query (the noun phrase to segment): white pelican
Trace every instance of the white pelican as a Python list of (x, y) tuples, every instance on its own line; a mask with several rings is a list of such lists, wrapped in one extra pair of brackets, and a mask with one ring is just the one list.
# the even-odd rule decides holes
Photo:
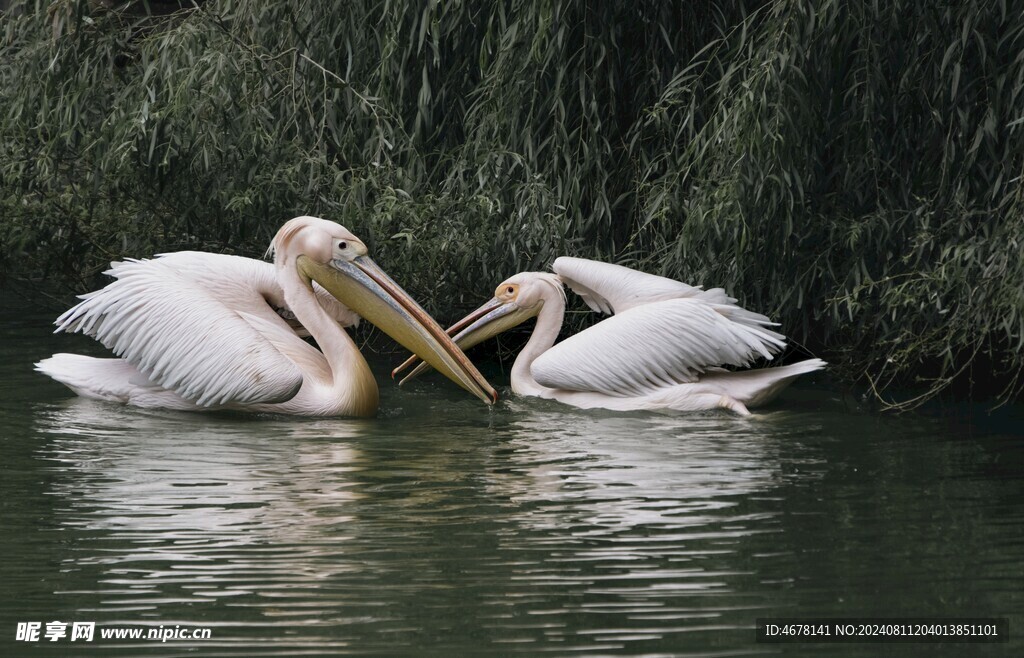
[[(514, 393), (552, 399), (581, 408), (602, 408), (616, 410), (693, 411), (723, 408), (748, 416), (748, 408), (768, 402), (797, 376), (823, 368), (827, 363), (817, 358), (786, 366), (739, 371), (724, 370), (721, 365), (747, 366), (758, 356), (770, 359), (786, 344), (782, 335), (766, 327), (775, 326), (767, 317), (743, 309), (720, 288), (707, 290), (621, 266), (577, 258), (561, 257), (553, 265), (554, 274), (535, 272), (518, 273), (498, 286), (495, 297), (448, 330), (463, 350), (537, 316), (536, 328), (511, 369), (511, 383)], [(565, 310), (565, 283), (595, 311), (615, 315), (555, 345)], [(429, 364), (420, 364), (402, 382), (425, 370)], [(392, 376), (417, 360), (414, 356), (393, 372)]]
[[(367, 256), (366, 245), (341, 225), (315, 217), (297, 217), (284, 224), (271, 244), (274, 264), (242, 257), (195, 252), (169, 253), (153, 259), (113, 263), (108, 273), (118, 279), (101, 290), (81, 296), (82, 301), (57, 319), (58, 332), (81, 332), (98, 340), (120, 357), (103, 359), (71, 354), (57, 354), (36, 364), (36, 368), (83, 396), (147, 407), (193, 410), (222, 408), (283, 414), (367, 416), (377, 411), (378, 386), (358, 348), (339, 323), (352, 324), (364, 317), (486, 403), (496, 400), (497, 394), (434, 320)], [(317, 341), (322, 353), (299, 336), (307, 332)]]

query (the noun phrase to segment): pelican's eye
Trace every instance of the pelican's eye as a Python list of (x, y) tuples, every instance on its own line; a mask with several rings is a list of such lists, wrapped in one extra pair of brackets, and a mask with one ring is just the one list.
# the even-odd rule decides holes
[(345, 239), (340, 239), (336, 236), (333, 243), (333, 258), (343, 261), (349, 261), (367, 255), (366, 247), (357, 238)]
[(503, 284), (498, 287), (495, 292), (495, 297), (496, 297), (504, 301), (510, 301), (516, 298), (519, 292), (519, 284), (508, 283), (507, 284)]

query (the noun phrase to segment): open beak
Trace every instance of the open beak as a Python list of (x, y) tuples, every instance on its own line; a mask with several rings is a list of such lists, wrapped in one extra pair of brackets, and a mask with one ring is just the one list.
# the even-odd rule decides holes
[[(504, 302), (496, 298), (492, 299), (450, 327), (447, 332), (462, 350), (466, 350), (488, 339), (506, 331), (537, 315), (540, 309), (540, 305), (532, 309), (523, 309), (510, 302)], [(432, 364), (421, 362), (407, 375), (400, 381), (401, 385), (429, 369)], [(391, 373), (393, 378), (402, 371), (420, 361), (417, 356), (413, 355)]]
[(325, 288), (328, 292), (363, 318), (375, 325), (437, 370), (486, 403), (491, 404), (497, 401), (497, 393), (460, 349), (428, 313), (366, 255), (349, 261), (333, 260), (326, 266), (301, 255), (297, 262), (299, 271)]

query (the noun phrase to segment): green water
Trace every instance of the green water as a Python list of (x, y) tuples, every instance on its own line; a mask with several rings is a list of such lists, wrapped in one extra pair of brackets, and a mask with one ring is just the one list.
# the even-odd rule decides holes
[[(382, 387), (381, 413), (374, 421), (312, 420), (145, 411), (73, 398), (66, 390), (31, 371), (31, 362), (54, 352), (89, 348), (85, 338), (49, 335), (51, 314), (18, 313), (7, 307), (0, 330), (0, 412), (2, 423), (0, 655), (303, 655), (1023, 655), (1024, 631), (1024, 457), (1019, 410), (947, 420), (878, 416), (856, 411), (824, 382), (806, 381), (769, 410), (748, 420), (717, 412), (680, 417), (579, 411), (550, 402), (511, 398), (497, 365), (487, 373), (507, 397), (492, 410), (436, 377), (398, 391), (385, 376), (398, 357), (371, 360)], [(754, 642), (754, 619), (777, 616), (1008, 616), (1012, 640), (1002, 645), (767, 645)], [(17, 642), (17, 622), (56, 620), (112, 627), (210, 627), (210, 640), (148, 641), (118, 640)]]

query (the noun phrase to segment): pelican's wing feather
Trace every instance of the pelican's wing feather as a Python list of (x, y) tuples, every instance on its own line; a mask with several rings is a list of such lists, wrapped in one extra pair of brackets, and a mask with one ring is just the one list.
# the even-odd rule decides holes
[(276, 320), (268, 320), (267, 317), (239, 311), (239, 315), (244, 319), (279, 351), (302, 370), (305, 376), (310, 376), (329, 381), (332, 376), (330, 367), (323, 353), (311, 344), (301, 339), (297, 339), (292, 327), (285, 325)]
[(607, 314), (620, 313), (640, 305), (667, 299), (699, 296), (708, 294), (700, 288), (688, 285), (672, 279), (642, 272), (623, 266), (580, 258), (559, 257), (552, 266), (553, 271), (595, 311)]
[(134, 260), (112, 263), (108, 274), (117, 279), (99, 291), (81, 296), (82, 301), (57, 319), (57, 331), (81, 332), (94, 338), (139, 369), (154, 382), (206, 407), (231, 403), (276, 403), (293, 397), (303, 382), (303, 372), (241, 314), (245, 312), (288, 331), (287, 326), (268, 305), (260, 288), (273, 276), (273, 265), (250, 259), (195, 252), (181, 252), (150, 260)]
[(745, 366), (758, 357), (770, 359), (786, 344), (782, 336), (756, 323), (736, 322), (702, 299), (684, 297), (650, 303), (627, 309), (557, 344), (532, 362), (532, 374), (539, 383), (548, 387), (579, 391), (599, 391), (610, 395), (625, 396), (636, 395), (676, 384), (694, 382), (705, 370), (722, 365)]
[[(201, 280), (209, 293), (230, 308), (251, 313), (257, 308), (262, 317), (267, 317), (265, 312), (272, 310), (286, 321), (289, 327), (300, 336), (305, 337), (310, 334), (295, 318), (284, 297), (283, 290), (278, 283), (274, 265), (268, 262), (242, 257), (190, 251), (183, 251), (157, 255), (158, 262), (175, 269), (183, 275), (193, 280)], [(360, 320), (359, 316), (336, 299), (314, 280), (312, 286), (320, 306), (343, 327), (357, 326)], [(272, 307), (255, 305), (253, 295), (257, 291)]]
[(707, 305), (731, 321), (764, 331), (775, 338), (782, 340), (782, 335), (763, 328), (777, 325), (764, 315), (752, 312), (736, 305), (736, 299), (730, 296), (721, 288), (706, 290), (664, 277), (649, 274), (618, 265), (578, 258), (560, 257), (554, 263), (552, 268), (566, 284), (584, 300), (592, 310), (608, 314), (616, 314), (643, 305), (671, 299), (695, 299)]

